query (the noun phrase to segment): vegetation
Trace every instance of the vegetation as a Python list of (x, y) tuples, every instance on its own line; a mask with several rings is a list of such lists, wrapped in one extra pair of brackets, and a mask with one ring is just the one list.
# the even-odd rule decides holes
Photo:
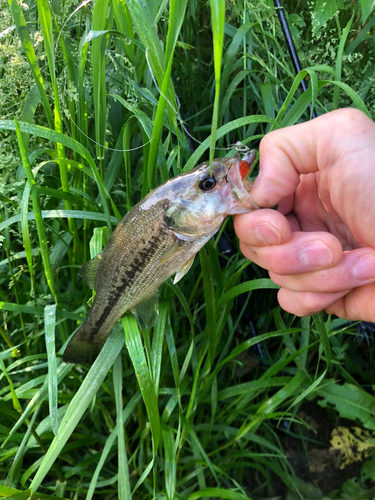
[[(275, 498), (299, 499), (374, 498), (375, 465), (372, 325), (362, 325), (358, 342), (356, 325), (323, 315), (299, 319), (279, 309), (273, 284), (264, 272), (242, 257), (229, 219), (218, 236), (203, 249), (187, 276), (177, 286), (168, 281), (160, 290), (159, 319), (155, 329), (140, 332), (133, 316), (124, 315), (92, 367), (67, 365), (60, 359), (67, 342), (87, 313), (91, 292), (77, 274), (80, 267), (101, 250), (118, 220), (152, 188), (209, 157), (231, 155), (236, 141), (256, 147), (266, 131), (310, 119), (309, 103), (320, 114), (349, 104), (374, 117), (375, 69), (372, 0), (284, 1), (304, 71), (295, 78), (272, 1), (212, 0), (98, 0), (94, 2), (10, 0), (1, 4), (0, 47), (0, 171), (0, 313), (0, 498), (126, 499)], [(298, 83), (306, 76), (309, 89), (302, 94)], [(231, 249), (230, 255), (221, 253), (223, 244)]]

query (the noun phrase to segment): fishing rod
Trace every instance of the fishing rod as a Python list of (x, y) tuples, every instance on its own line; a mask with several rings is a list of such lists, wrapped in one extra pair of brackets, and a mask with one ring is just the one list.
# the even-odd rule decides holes
[[(284, 8), (280, 0), (274, 0), (274, 3), (279, 20), (283, 33), (284, 37), (290, 56), (296, 75), (301, 71), (301, 66), (292, 36), (289, 27), (286, 17)], [(301, 84), (303, 91), (307, 91), (307, 85), (305, 79), (302, 79)], [(310, 111), (312, 112), (312, 119), (317, 117), (316, 113), (311, 104), (309, 104)]]

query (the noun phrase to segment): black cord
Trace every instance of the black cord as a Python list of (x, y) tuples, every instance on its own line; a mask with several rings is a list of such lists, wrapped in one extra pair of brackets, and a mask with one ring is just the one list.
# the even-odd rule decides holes
[[(283, 33), (286, 44), (290, 55), (295, 72), (297, 74), (301, 71), (301, 67), (298, 56), (290, 30), (286, 19), (285, 12), (280, 0), (274, 0), (274, 5), (275, 5), (279, 20)], [(302, 79), (301, 84), (303, 91), (307, 90), (305, 79)], [(309, 107), (312, 112), (312, 117), (315, 118), (317, 116), (310, 103)]]

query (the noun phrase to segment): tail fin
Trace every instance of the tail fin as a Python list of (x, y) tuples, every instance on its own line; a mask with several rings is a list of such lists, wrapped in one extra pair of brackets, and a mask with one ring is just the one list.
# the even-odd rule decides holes
[(65, 350), (63, 357), (63, 361), (67, 363), (85, 363), (91, 365), (94, 361), (102, 348), (104, 343), (97, 343), (90, 341), (90, 332), (87, 331), (87, 327), (84, 323), (78, 330), (69, 343)]

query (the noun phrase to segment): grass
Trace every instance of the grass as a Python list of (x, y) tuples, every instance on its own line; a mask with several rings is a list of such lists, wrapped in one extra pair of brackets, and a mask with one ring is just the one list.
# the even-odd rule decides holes
[[(159, 323), (150, 331), (139, 331), (133, 316), (124, 315), (92, 367), (63, 364), (61, 357), (64, 347), (86, 314), (91, 293), (77, 274), (80, 267), (103, 248), (118, 220), (152, 188), (209, 157), (231, 155), (237, 140), (256, 148), (265, 132), (309, 119), (311, 101), (319, 114), (351, 104), (374, 117), (374, 61), (372, 29), (375, 23), (371, 2), (337, 2), (332, 12), (329, 3), (285, 3), (304, 70), (294, 77), (272, 3), (178, 1), (99, 0), (83, 3), (9, 0), (2, 7), (0, 33), (1, 172), (0, 339), (0, 497), (15, 498), (118, 499), (281, 498), (305, 498), (314, 478), (298, 475), (287, 456), (291, 441), (298, 439), (300, 457), (306, 455), (311, 442), (325, 449), (330, 444), (318, 434), (312, 436), (303, 413), (307, 404), (323, 411), (330, 431), (343, 422), (346, 430), (355, 422), (368, 451), (356, 458), (361, 467), (334, 492), (321, 490), (315, 481), (314, 498), (370, 498), (375, 458), (371, 435), (375, 432), (372, 347), (354, 341), (355, 325), (323, 315), (299, 319), (279, 310), (274, 287), (265, 272), (244, 259), (238, 249), (231, 220), (226, 221), (221, 237), (207, 244), (186, 277), (176, 286), (169, 280), (160, 290)], [(220, 252), (223, 238), (232, 249), (229, 259)], [(306, 77), (310, 88), (302, 94), (298, 84)]]

